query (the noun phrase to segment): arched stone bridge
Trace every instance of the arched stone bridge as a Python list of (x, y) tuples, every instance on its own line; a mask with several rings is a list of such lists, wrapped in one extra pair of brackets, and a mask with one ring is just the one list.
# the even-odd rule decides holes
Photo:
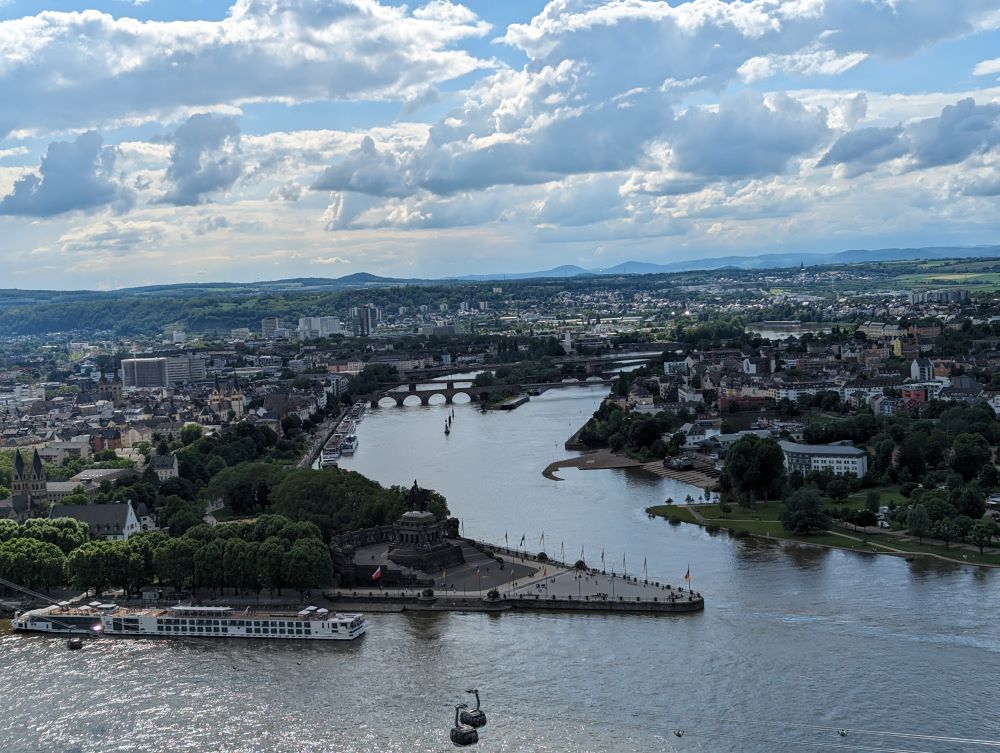
[(436, 395), (444, 396), (445, 404), (452, 404), (456, 396), (462, 394), (469, 396), (471, 402), (479, 402), (496, 393), (515, 395), (527, 392), (539, 394), (550, 389), (596, 385), (610, 386), (614, 380), (610, 378), (591, 378), (586, 380), (541, 383), (504, 384), (478, 386), (471, 384), (464, 386), (456, 386), (456, 382), (466, 382), (470, 380), (443, 380), (439, 382), (417, 382), (407, 383), (405, 391), (398, 388), (403, 385), (396, 385), (373, 395), (370, 402), (372, 408), (378, 407), (381, 400), (387, 397), (392, 398), (398, 407), (403, 407), (407, 398), (417, 395), (422, 406), (430, 405), (430, 399)]

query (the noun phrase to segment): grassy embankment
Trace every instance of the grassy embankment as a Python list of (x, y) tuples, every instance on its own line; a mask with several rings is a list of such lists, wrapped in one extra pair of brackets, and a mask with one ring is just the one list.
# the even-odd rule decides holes
[[(801, 536), (788, 532), (778, 520), (783, 506), (780, 501), (772, 500), (758, 505), (754, 510), (732, 506), (729, 513), (724, 515), (717, 505), (698, 505), (696, 509), (706, 522), (701, 522), (690, 508), (682, 505), (658, 505), (647, 508), (648, 513), (669, 519), (674, 518), (686, 523), (709, 526), (714, 525), (734, 531), (746, 531), (749, 535), (833, 547), (848, 550), (898, 554), (932, 555), (957, 562), (1000, 566), (1000, 555), (986, 553), (982, 555), (976, 550), (956, 548), (954, 543), (950, 549), (938, 544), (923, 543), (881, 533), (856, 531), (848, 524), (834, 524), (828, 532), (806, 536)], [(856, 509), (864, 503), (864, 492), (850, 497), (846, 503), (850, 509)], [(891, 490), (880, 490), (883, 505), (890, 502)]]

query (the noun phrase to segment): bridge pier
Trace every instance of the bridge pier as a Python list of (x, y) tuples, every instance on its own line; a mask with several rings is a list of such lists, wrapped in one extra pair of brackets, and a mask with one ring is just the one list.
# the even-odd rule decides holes
[(423, 406), (428, 406), (431, 395), (422, 394), (420, 397), (422, 407)]
[(401, 408), (404, 407), (404, 403), (406, 395), (400, 396), (393, 396), (396, 403), (396, 406)]
[(453, 404), (453, 394), (449, 393), (445, 393), (445, 405), (449, 405)]

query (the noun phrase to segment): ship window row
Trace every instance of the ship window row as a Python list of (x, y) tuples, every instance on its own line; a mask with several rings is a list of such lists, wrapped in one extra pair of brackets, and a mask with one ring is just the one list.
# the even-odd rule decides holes
[[(229, 628), (225, 626), (179, 626), (168, 625), (158, 628), (164, 632), (193, 633), (203, 634), (207, 633), (216, 634), (229, 634)], [(244, 634), (259, 635), (311, 635), (312, 631), (308, 628), (271, 628), (247, 627)]]
[[(205, 625), (186, 625), (158, 624), (157, 629), (166, 632), (229, 634), (229, 626)], [(312, 635), (311, 628), (293, 627), (282, 628), (271, 627), (247, 626), (244, 634), (261, 635)]]
[(171, 618), (157, 618), (157, 626), (161, 627), (165, 625), (176, 625), (197, 626), (201, 625), (212, 626), (225, 625), (243, 627), (255, 626), (264, 627), (295, 628), (303, 626), (303, 622), (293, 621), (258, 620), (234, 620)]

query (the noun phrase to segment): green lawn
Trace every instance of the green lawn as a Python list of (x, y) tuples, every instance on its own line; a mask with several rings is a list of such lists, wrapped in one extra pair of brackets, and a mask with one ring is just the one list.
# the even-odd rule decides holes
[(686, 507), (674, 505), (655, 505), (647, 508), (647, 512), (654, 515), (668, 519), (672, 517), (676, 517), (684, 522), (695, 524), (699, 523), (694, 516)]
[(907, 499), (899, 492), (900, 486), (890, 486), (878, 487), (870, 489), (863, 489), (853, 494), (849, 495), (845, 501), (841, 503), (836, 503), (829, 499), (824, 500), (831, 505), (844, 505), (853, 510), (862, 509), (864, 508), (868, 493), (874, 491), (879, 494), (879, 506), (892, 506), (907, 503)]
[[(718, 505), (698, 505), (697, 510), (708, 524), (714, 524), (724, 529), (744, 530), (752, 535), (765, 536), (791, 541), (829, 546), (849, 550), (888, 552), (900, 551), (916, 554), (932, 554), (964, 562), (983, 564), (1000, 565), (1000, 556), (959, 549), (917, 542), (904, 541), (889, 535), (856, 531), (847, 523), (842, 526), (834, 525), (835, 532), (803, 536), (797, 536), (786, 531), (779, 520), (782, 502), (775, 500), (759, 504), (752, 510), (733, 505), (729, 513), (723, 517)], [(701, 524), (690, 509), (682, 505), (658, 505), (647, 508), (648, 513), (669, 519), (673, 516), (686, 523)], [(898, 487), (884, 487), (879, 490), (882, 504), (888, 504), (892, 495), (898, 495)], [(863, 506), (866, 489), (858, 495), (853, 495), (846, 503), (851, 510)]]

